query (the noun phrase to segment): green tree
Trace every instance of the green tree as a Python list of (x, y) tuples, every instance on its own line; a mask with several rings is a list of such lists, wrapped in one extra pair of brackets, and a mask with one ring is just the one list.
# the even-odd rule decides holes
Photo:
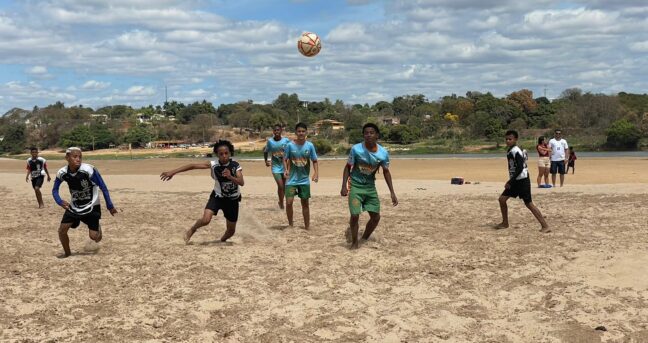
[(607, 131), (607, 145), (612, 148), (619, 149), (637, 149), (638, 143), (641, 137), (641, 131), (637, 126), (625, 119), (621, 119), (611, 124)]
[(420, 139), (420, 128), (407, 125), (398, 125), (390, 127), (388, 135), (388, 140), (395, 143), (402, 144), (410, 144), (415, 142)]
[(26, 128), (24, 124), (20, 123), (13, 123), (15, 124), (10, 124), (5, 127), (2, 133), (3, 138), (0, 142), (0, 150), (5, 153), (17, 154), (22, 152), (25, 148), (26, 142)]
[(312, 141), (318, 155), (324, 155), (332, 151), (333, 150), (333, 146), (331, 142), (327, 139), (321, 138), (317, 138)]
[(91, 131), (86, 125), (80, 125), (75, 127), (70, 131), (63, 134), (60, 141), (59, 145), (64, 147), (68, 147), (75, 146), (83, 149), (84, 150), (89, 150), (92, 148), (93, 140), (93, 136)]
[(147, 143), (151, 142), (154, 138), (152, 133), (149, 127), (145, 125), (137, 125), (130, 128), (124, 137), (124, 142), (132, 144), (133, 147), (145, 147)]

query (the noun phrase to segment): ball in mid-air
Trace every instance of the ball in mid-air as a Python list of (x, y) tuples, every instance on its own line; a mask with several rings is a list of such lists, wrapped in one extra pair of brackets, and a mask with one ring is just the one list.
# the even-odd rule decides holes
[(301, 36), (297, 43), (298, 51), (303, 55), (307, 57), (313, 57), (319, 53), (321, 49), (321, 42), (319, 37), (317, 34), (309, 32), (304, 32)]

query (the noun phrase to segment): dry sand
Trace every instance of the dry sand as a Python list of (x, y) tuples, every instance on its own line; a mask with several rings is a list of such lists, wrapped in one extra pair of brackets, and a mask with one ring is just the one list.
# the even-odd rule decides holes
[[(0, 160), (0, 190), (3, 205), (0, 220), (0, 341), (17, 342), (185, 342), (648, 342), (648, 210), (648, 161), (644, 159), (580, 159), (576, 176), (569, 175), (564, 189), (532, 189), (535, 201), (555, 231), (544, 235), (520, 200), (510, 201), (511, 229), (495, 231), (489, 227), (500, 220), (497, 199), (506, 176), (505, 159), (394, 160), (392, 170), (401, 205), (392, 208), (381, 174), (377, 177), (384, 215), (373, 239), (351, 252), (343, 239), (348, 216), (345, 201), (338, 196), (342, 161), (322, 161), (321, 182), (312, 186), (312, 230), (303, 231), (299, 207), (296, 204), (296, 228), (285, 228), (285, 215), (276, 208), (274, 182), (261, 162), (242, 161), (246, 182), (238, 229), (229, 246), (214, 242), (224, 231), (223, 217), (217, 216), (208, 227), (198, 231), (191, 245), (183, 245), (182, 232), (200, 216), (213, 183), (205, 170), (180, 175), (165, 184), (158, 180), (159, 173), (191, 160), (97, 161), (116, 205), (124, 211), (112, 218), (103, 208), (104, 239), (97, 249), (84, 228), (71, 231), (72, 258), (56, 259), (61, 250), (56, 231), (63, 212), (50, 198), (51, 183), (43, 185), (47, 207), (39, 211), (29, 184), (24, 182), (23, 161)], [(458, 175), (481, 183), (451, 187), (448, 179)], [(50, 161), (52, 176), (64, 161)], [(594, 330), (603, 325), (608, 331)]]

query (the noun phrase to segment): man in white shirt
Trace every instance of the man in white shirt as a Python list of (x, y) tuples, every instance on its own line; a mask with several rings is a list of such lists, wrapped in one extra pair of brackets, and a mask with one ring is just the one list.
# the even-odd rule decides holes
[(562, 188), (564, 181), (565, 169), (567, 162), (567, 158), (569, 150), (568, 144), (566, 140), (562, 139), (562, 133), (560, 129), (556, 129), (554, 133), (554, 137), (549, 141), (549, 145), (552, 151), (551, 154), (551, 161), (550, 172), (552, 176), (552, 183), (555, 188), (556, 180), (556, 173), (560, 173), (560, 185)]

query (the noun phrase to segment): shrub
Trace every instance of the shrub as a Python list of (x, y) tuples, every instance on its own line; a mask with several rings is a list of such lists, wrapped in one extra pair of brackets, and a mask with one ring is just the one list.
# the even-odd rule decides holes
[(637, 126), (625, 119), (621, 119), (611, 124), (607, 131), (607, 145), (612, 148), (621, 149), (637, 149), (639, 141), (641, 137), (641, 131)]
[(319, 138), (312, 141), (315, 147), (316, 151), (318, 155), (324, 155), (332, 151), (333, 149), (333, 144), (328, 140), (323, 138)]

